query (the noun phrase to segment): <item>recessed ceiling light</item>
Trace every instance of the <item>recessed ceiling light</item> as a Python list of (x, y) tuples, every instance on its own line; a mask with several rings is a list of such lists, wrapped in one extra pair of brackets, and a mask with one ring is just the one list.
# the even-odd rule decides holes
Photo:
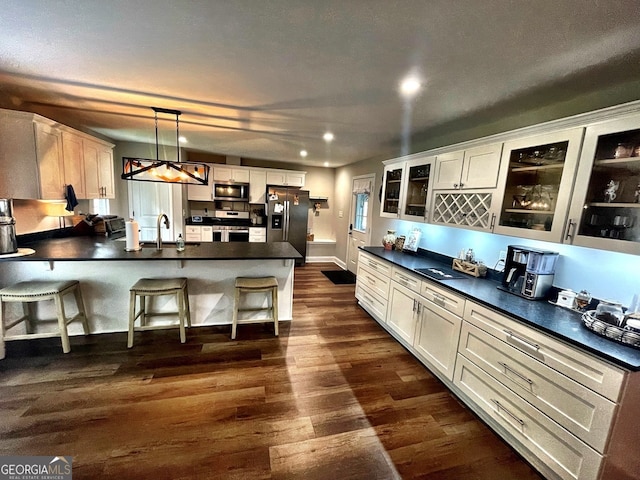
[(186, 137), (182, 136), (179, 137), (179, 142), (182, 143), (187, 143), (187, 141)]
[(323, 138), (326, 142), (330, 142), (335, 139), (333, 133), (329, 132), (325, 132), (327, 133), (324, 133)]
[(408, 98), (415, 96), (418, 92), (422, 86), (420, 81), (417, 77), (413, 76), (409, 76), (402, 80), (400, 87), (400, 92), (403, 97)]
[(325, 161), (324, 164), (325, 167), (328, 167), (329, 166), (329, 162), (327, 161)]
[(301, 150), (300, 152), (300, 156), (303, 157), (307, 157), (308, 153), (306, 150)]

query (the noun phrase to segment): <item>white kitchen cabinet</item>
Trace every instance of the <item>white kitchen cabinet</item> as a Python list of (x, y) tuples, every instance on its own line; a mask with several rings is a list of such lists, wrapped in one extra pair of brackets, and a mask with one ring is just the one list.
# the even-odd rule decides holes
[(213, 187), (212, 182), (210, 177), (208, 185), (199, 185), (191, 184), (187, 185), (187, 199), (195, 201), (213, 201)]
[(573, 193), (567, 230), (564, 238), (565, 242), (580, 246), (610, 250), (636, 255), (640, 254), (640, 115), (636, 114), (587, 127)]
[(201, 241), (204, 242), (213, 242), (213, 226), (203, 225), (200, 227), (200, 231)]
[(433, 183), (433, 190), (440, 190), (493, 188), (497, 187), (501, 160), (502, 144), (491, 144), (460, 151), (456, 151), (438, 155), (435, 164), (435, 177)]
[(46, 124), (35, 121), (34, 123), (35, 133), (36, 156), (39, 176), (39, 199), (50, 200), (61, 200), (65, 198), (64, 189), (64, 166), (62, 152), (62, 137), (60, 131)]
[(390, 164), (386, 164), (384, 168), (381, 197), (380, 216), (390, 218), (399, 218), (401, 210), (402, 186), (402, 180), (404, 177), (405, 167), (405, 163), (394, 163)]
[(392, 281), (390, 287), (389, 299), (386, 317), (389, 328), (409, 346), (413, 345), (416, 332), (416, 328), (422, 311), (421, 303), (422, 297), (409, 288)]
[[(445, 377), (451, 381), (453, 380), (455, 363), (462, 322), (462, 318), (444, 307), (448, 304), (443, 300), (440, 305), (424, 298), (421, 301), (421, 313), (419, 317), (416, 335), (413, 344), (416, 354), (437, 370)], [(464, 303), (464, 299), (458, 297), (456, 303)]]
[(250, 173), (248, 168), (244, 167), (218, 166), (217, 165), (213, 167), (213, 179), (216, 181), (228, 182), (241, 183), (250, 183)]
[(185, 225), (185, 242), (202, 242), (202, 230), (203, 226), (197, 225)]
[(495, 233), (547, 241), (561, 242), (565, 231), (565, 224), (584, 131), (583, 127), (566, 130), (505, 142), (502, 156), (501, 189), (496, 196), (496, 202), (500, 202), (498, 220), (494, 229)]
[(431, 218), (433, 223), (441, 224), (451, 226), (464, 227), (470, 229), (489, 231), (493, 231), (498, 210), (494, 204), (495, 196), (495, 190), (483, 190), (479, 191), (468, 191), (464, 193), (453, 191), (434, 191), (433, 212)]
[(71, 132), (63, 131), (62, 136), (63, 166), (63, 185), (72, 185), (75, 193), (76, 197), (81, 199), (88, 198), (87, 193), (85, 181), (85, 168), (83, 152), (83, 141), (82, 137)]
[(250, 186), (249, 189), (249, 203), (254, 204), (264, 204), (266, 201), (266, 195), (267, 175), (265, 170), (255, 169), (251, 169), (249, 173)]
[(462, 355), (458, 356), (455, 369), (454, 383), (464, 395), (480, 409), (483, 418), (492, 420), (492, 424), (497, 424), (505, 435), (510, 436), (510, 443), (515, 442), (525, 448), (524, 452), (517, 448), (531, 463), (548, 476), (565, 480), (597, 480), (603, 456), (559, 425)]
[(266, 242), (266, 228), (262, 227), (249, 227), (249, 242), (260, 243)]
[(406, 162), (404, 169), (404, 179), (402, 187), (402, 202), (400, 206), (400, 218), (403, 220), (416, 221), (426, 221), (429, 214), (429, 206), (431, 198), (431, 194), (436, 156), (414, 158)]
[(305, 183), (306, 172), (290, 171), (272, 169), (268, 169), (266, 173), (266, 185), (282, 186), (303, 187)]
[(86, 198), (115, 198), (114, 186), (113, 154), (111, 148), (99, 143), (87, 139), (83, 139), (83, 157), (85, 180)]
[(358, 267), (356, 278), (356, 290), (355, 295), (362, 307), (381, 323), (386, 323), (389, 290), (391, 281), (390, 277), (392, 269), (391, 265), (387, 262), (379, 259), (362, 251), (359, 252)]

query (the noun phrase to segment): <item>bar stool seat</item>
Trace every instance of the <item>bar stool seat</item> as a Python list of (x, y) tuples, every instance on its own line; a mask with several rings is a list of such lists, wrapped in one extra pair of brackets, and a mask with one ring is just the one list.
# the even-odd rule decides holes
[[(59, 281), (50, 281), (34, 280), (22, 282), (3, 288), (0, 292), (0, 324), (3, 340), (52, 337), (51, 333), (34, 334), (37, 317), (30, 307), (31, 303), (49, 300), (53, 300), (55, 304), (58, 324), (58, 333), (53, 336), (60, 336), (64, 354), (71, 351), (68, 333), (67, 325), (76, 320), (81, 320), (85, 336), (90, 333), (78, 280)], [(21, 302), (23, 309), (23, 315), (19, 318), (5, 324), (4, 305), (11, 302)], [(67, 319), (63, 296), (74, 293), (78, 313)], [(6, 331), (25, 321), (26, 335), (7, 336)]]
[[(167, 325), (161, 326), (155, 325), (147, 325), (147, 318), (154, 316), (173, 316), (178, 315), (181, 343), (185, 343), (186, 337), (185, 324), (191, 328), (191, 321), (188, 294), (187, 278), (181, 277), (179, 278), (143, 278), (138, 280), (130, 289), (130, 299), (128, 339), (128, 348), (133, 347), (134, 331), (152, 330), (161, 329), (172, 328), (176, 325)], [(176, 302), (178, 306), (178, 311), (170, 312), (147, 312), (146, 297), (161, 296), (163, 295), (176, 295)], [(136, 303), (139, 296), (140, 310), (136, 312)], [(135, 322), (139, 318), (141, 318), (140, 327), (135, 327)]]
[[(273, 321), (275, 337), (279, 335), (278, 326), (278, 283), (276, 277), (237, 277), (235, 281), (235, 292), (231, 339), (236, 339), (237, 327), (238, 323), (261, 323)], [(265, 292), (270, 294), (270, 306), (254, 308), (240, 308), (241, 294), (256, 293)], [(239, 312), (259, 312), (264, 311), (269, 313), (269, 318), (245, 319), (238, 319)]]

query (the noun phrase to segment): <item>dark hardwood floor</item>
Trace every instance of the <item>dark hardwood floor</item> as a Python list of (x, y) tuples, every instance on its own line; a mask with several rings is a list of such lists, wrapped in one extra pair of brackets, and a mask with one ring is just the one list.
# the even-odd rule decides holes
[(63, 355), (58, 338), (7, 343), (7, 359), (0, 361), (0, 455), (72, 455), (74, 479), (394, 479), (541, 479), (539, 475), (456, 399), (428, 370), (408, 353), (356, 304), (353, 285), (333, 285), (320, 271), (334, 265), (310, 264), (295, 271), (294, 321), (281, 324), (280, 337), (275, 339), (271, 325), (239, 325), (237, 341), (230, 341), (230, 327), (202, 327), (189, 330), (186, 344), (180, 344), (177, 329), (136, 333), (135, 347), (127, 351), (125, 333), (72, 337), (72, 353)]

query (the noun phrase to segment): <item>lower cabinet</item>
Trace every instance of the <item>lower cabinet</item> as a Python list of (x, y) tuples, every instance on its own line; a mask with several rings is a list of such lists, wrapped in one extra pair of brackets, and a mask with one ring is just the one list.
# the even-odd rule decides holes
[(422, 297), (408, 288), (394, 281), (391, 282), (387, 318), (387, 325), (403, 340), (409, 345), (413, 345), (417, 324), (422, 311), (421, 302)]

